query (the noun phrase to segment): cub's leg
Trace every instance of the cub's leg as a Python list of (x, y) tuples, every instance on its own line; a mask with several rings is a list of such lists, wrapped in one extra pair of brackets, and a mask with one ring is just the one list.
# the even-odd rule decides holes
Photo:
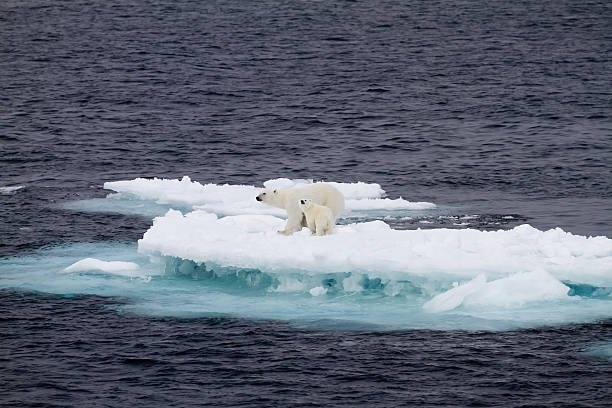
[(313, 217), (309, 217), (304, 214), (304, 217), (306, 221), (307, 226), (313, 234), (316, 232), (316, 221)]
[(330, 233), (331, 227), (329, 220), (324, 217), (318, 217), (316, 221), (316, 235), (323, 236), (321, 235), (326, 235)]

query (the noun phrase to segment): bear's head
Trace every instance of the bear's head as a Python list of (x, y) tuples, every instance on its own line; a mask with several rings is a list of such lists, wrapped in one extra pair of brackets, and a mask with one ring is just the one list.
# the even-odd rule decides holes
[(298, 203), (298, 204), (300, 208), (303, 212), (306, 211), (312, 207), (313, 203), (314, 202), (310, 199), (300, 199)]
[(264, 202), (264, 203), (282, 208), (282, 198), (277, 189), (265, 189), (262, 193), (256, 196), (256, 200), (260, 202)]

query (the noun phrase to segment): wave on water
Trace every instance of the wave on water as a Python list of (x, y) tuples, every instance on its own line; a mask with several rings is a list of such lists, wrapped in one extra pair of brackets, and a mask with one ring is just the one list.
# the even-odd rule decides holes
[(6, 186), (0, 187), (0, 195), (7, 195), (12, 194), (19, 190), (24, 188), (26, 186), (20, 185), (16, 186)]
[[(106, 183), (104, 187), (116, 192), (101, 201), (134, 203), (129, 209), (147, 216), (163, 211), (137, 243), (74, 244), (44, 249), (36, 256), (0, 260), (0, 286), (32, 289), (54, 293), (83, 293), (127, 297), (132, 303), (120, 306), (123, 310), (156, 315), (195, 316), (217, 314), (255, 318), (280, 319), (315, 327), (471, 329), (503, 329), (599, 320), (612, 318), (612, 239), (574, 235), (557, 228), (544, 232), (525, 224), (509, 230), (483, 231), (472, 229), (395, 230), (381, 220), (381, 211), (406, 213), (436, 208), (434, 204), (386, 198), (380, 185), (361, 183), (335, 183), (347, 199), (347, 214), (360, 213), (360, 223), (345, 219), (330, 236), (313, 236), (307, 228), (288, 237), (277, 233), (283, 226), (282, 211), (257, 202), (254, 198), (262, 189), (254, 186), (200, 184), (185, 177), (180, 180), (143, 179)], [(309, 180), (276, 179), (264, 183), (264, 187), (285, 187), (313, 183)]]

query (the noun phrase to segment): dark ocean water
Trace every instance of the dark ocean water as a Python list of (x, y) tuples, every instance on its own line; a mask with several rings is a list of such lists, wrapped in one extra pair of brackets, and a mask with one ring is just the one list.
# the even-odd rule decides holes
[[(612, 235), (612, 7), (609, 2), (393, 1), (370, 2), (228, 1), (4, 1), (0, 3), (0, 187), (25, 186), (20, 190), (0, 195), (0, 256), (28, 255), (42, 246), (68, 242), (136, 241), (150, 225), (150, 220), (118, 214), (91, 214), (60, 208), (62, 202), (106, 196), (102, 182), (140, 177), (180, 178), (185, 174), (200, 182), (260, 184), (270, 178), (289, 177), (380, 183), (390, 196), (451, 206), (459, 213), (483, 215), (481, 229), (508, 228), (526, 222), (540, 229), (559, 227), (580, 235)], [(91, 296), (61, 297), (7, 290), (0, 291), (0, 401), (3, 405), (188, 406), (606, 406), (612, 396), (610, 361), (578, 353), (590, 343), (612, 339), (609, 322), (505, 332), (449, 332), (433, 331), (375, 332), (301, 330), (281, 322), (222, 318), (168, 319), (120, 314), (107, 307), (121, 300)]]
[(608, 360), (580, 355), (577, 350), (594, 341), (609, 338), (612, 329), (609, 324), (558, 327), (511, 332), (408, 331), (379, 333), (352, 331), (325, 332), (300, 330), (275, 322), (256, 322), (218, 318), (182, 319), (144, 319), (140, 316), (118, 315), (105, 309), (108, 300), (93, 296), (72, 299), (2, 291), (3, 347), (11, 351), (0, 356), (4, 372), (2, 401), (8, 406), (36, 405), (155, 406), (394, 406), (548, 406), (552, 407), (609, 406), (611, 364)]

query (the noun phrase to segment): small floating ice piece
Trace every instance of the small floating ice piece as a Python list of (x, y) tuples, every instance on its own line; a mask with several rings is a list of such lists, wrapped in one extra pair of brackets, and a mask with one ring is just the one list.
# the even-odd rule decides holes
[(116, 261), (105, 261), (94, 258), (85, 258), (67, 267), (62, 271), (66, 273), (94, 271), (107, 273), (115, 275), (127, 276), (129, 277), (140, 276), (137, 272), (141, 269), (138, 264), (132, 262)]
[(0, 194), (4, 195), (8, 195), (13, 193), (25, 187), (26, 186), (20, 185), (16, 186), (8, 186), (0, 187)]
[(327, 293), (327, 289), (323, 287), (319, 286), (317, 287), (315, 287), (309, 290), (309, 293), (313, 296), (319, 296), (323, 295)]

